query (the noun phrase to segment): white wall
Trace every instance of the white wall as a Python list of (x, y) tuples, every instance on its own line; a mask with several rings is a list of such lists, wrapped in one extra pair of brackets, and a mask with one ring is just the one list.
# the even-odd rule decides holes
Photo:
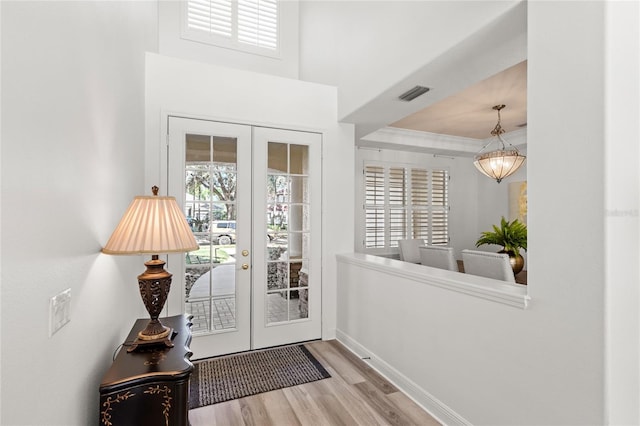
[[(483, 175), (477, 171), (478, 189), (476, 195), (478, 199), (478, 207), (477, 226), (480, 231), (490, 230), (492, 225), (499, 223), (502, 216), (509, 220), (509, 192), (508, 188), (510, 183), (523, 181), (527, 180), (527, 160), (523, 166), (514, 174), (504, 179), (499, 183)], [(472, 159), (466, 159), (472, 164)]]
[(640, 209), (640, 143), (640, 82), (638, 77), (640, 73), (640, 7), (638, 2), (609, 2), (606, 11), (606, 95), (605, 148), (605, 228), (607, 252), (605, 261), (606, 299), (607, 379), (607, 422), (611, 425), (640, 425), (640, 291), (639, 255), (640, 229), (639, 223)]
[[(301, 36), (300, 79), (333, 85), (339, 87), (339, 118), (344, 117), (353, 112), (421, 67), (464, 40), (516, 5), (520, 1), (409, 1), (405, 2), (383, 1), (302, 1), (300, 5), (300, 32)], [(499, 67), (485, 76), (486, 77), (510, 65), (498, 65), (513, 52), (507, 50), (498, 55), (492, 63)], [(423, 81), (428, 87), (433, 81)], [(478, 72), (483, 66), (476, 64)], [(475, 83), (478, 79), (467, 82)]]
[(159, 54), (170, 56), (258, 72), (276, 75), (289, 78), (298, 78), (299, 68), (299, 29), (298, 0), (288, 0), (279, 3), (280, 11), (280, 26), (279, 30), (280, 48), (277, 58), (263, 55), (250, 54), (232, 49), (189, 40), (181, 37), (181, 27), (180, 23), (181, 11), (180, 6), (182, 2), (174, 0), (163, 0), (158, 2), (159, 10)]
[[(1, 384), (2, 372), (2, 317), (0, 314), (0, 382)], [(2, 56), (0, 50), (0, 99), (2, 99)], [(2, 267), (2, 263), (0, 260), (0, 309), (2, 305)], [(1, 152), (2, 130), (2, 113), (1, 115), (2, 108), (0, 104), (0, 150)], [(1, 423), (2, 403), (2, 387), (0, 384), (0, 421)], [(0, 197), (0, 225), (2, 222), (2, 201)], [(1, 166), (0, 169), (0, 188), (2, 188), (2, 179)], [(2, 20), (2, 6), (0, 3), (0, 24)], [(0, 259), (2, 259), (2, 245), (0, 239)], [(0, 47), (2, 44), (2, 32), (0, 29)], [(0, 166), (1, 164), (1, 154), (0, 156)]]
[[(548, 332), (549, 338), (537, 338), (545, 352), (539, 354), (546, 362), (553, 353), (553, 361), (532, 371), (540, 374), (534, 383), (539, 386), (551, 380), (551, 373), (557, 373), (561, 379), (554, 380), (555, 390), (571, 392), (559, 399), (567, 412), (556, 421), (602, 424), (605, 420), (604, 328), (605, 258), (607, 250), (604, 232), (604, 178), (605, 118), (604, 49), (604, 2), (529, 2), (528, 120), (529, 292), (535, 307), (536, 337)], [(565, 256), (558, 255), (554, 248), (566, 246), (570, 242), (576, 263), (568, 268)], [(582, 399), (579, 414), (577, 399)], [(561, 175), (549, 171), (562, 170)]]
[[(406, 279), (391, 281), (382, 274), (340, 264), (338, 329), (412, 380), (415, 384), (471, 424), (593, 425), (598, 424), (638, 424), (638, 235), (637, 197), (638, 193), (637, 117), (638, 93), (630, 94), (628, 84), (618, 82), (621, 77), (637, 80), (631, 74), (639, 62), (636, 43), (615, 43), (631, 33), (638, 28), (637, 5), (607, 5), (603, 2), (528, 2), (528, 108), (529, 286), (530, 306), (523, 311)], [(632, 120), (624, 126), (634, 142), (612, 140), (619, 132), (605, 124), (619, 124), (623, 117)], [(605, 113), (605, 106), (622, 100), (634, 118)], [(616, 66), (605, 69), (606, 45), (626, 46), (621, 54), (615, 54)], [(615, 157), (627, 143), (635, 144), (619, 168)], [(622, 192), (617, 185), (624, 181), (632, 182)], [(614, 210), (630, 213), (620, 218)], [(388, 315), (384, 320), (380, 314), (382, 308)], [(615, 8), (630, 7), (625, 13)]]
[[(84, 425), (98, 422), (98, 387), (115, 350), (127, 334), (135, 318), (146, 315), (136, 284), (136, 276), (145, 269), (141, 257), (114, 257), (99, 253), (133, 196), (144, 191), (144, 51), (156, 49), (156, 4), (149, 2), (1, 2), (2, 11), (2, 289), (2, 410), (0, 423), (10, 425)], [(49, 339), (49, 298), (70, 287), (72, 293), (70, 322)]]
[[(146, 179), (148, 183), (161, 181), (160, 150), (164, 143), (161, 130), (167, 113), (178, 113), (183, 115), (239, 123), (299, 130), (319, 131), (323, 133), (323, 164), (322, 168), (323, 204), (322, 208), (323, 242), (322, 256), (323, 298), (322, 318), (323, 338), (327, 339), (335, 337), (336, 281), (335, 253), (353, 251), (353, 159), (354, 147), (352, 126), (337, 124), (337, 99), (336, 88), (332, 87), (262, 74), (149, 54), (147, 58), (147, 99), (146, 103), (147, 147), (146, 156), (149, 160)], [(181, 312), (182, 307), (174, 304), (170, 311)]]

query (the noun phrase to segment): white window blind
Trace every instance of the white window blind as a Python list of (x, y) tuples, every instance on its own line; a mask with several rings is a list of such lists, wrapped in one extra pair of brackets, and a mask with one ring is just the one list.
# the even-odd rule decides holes
[(407, 186), (406, 176), (404, 168), (394, 167), (388, 168), (388, 196), (389, 214), (388, 233), (391, 246), (397, 246), (397, 240), (405, 238), (407, 227), (407, 210), (406, 206)]
[(187, 23), (189, 28), (211, 34), (215, 34), (231, 38), (232, 33), (232, 0), (189, 0), (187, 3)]
[(449, 207), (448, 192), (448, 186), (449, 176), (447, 171), (441, 170), (435, 170), (431, 172), (431, 219), (430, 223), (431, 231), (429, 240), (432, 245), (445, 245), (449, 243), (448, 224)]
[(447, 170), (431, 170), (412, 167), (377, 165), (365, 165), (363, 173), (365, 182), (364, 189), (364, 249), (373, 249), (397, 247), (399, 239), (412, 238), (420, 238), (434, 245), (445, 245), (449, 243), (448, 224), (449, 207), (448, 200), (448, 187), (449, 175)]
[(279, 21), (278, 0), (188, 0), (184, 3), (186, 8), (186, 28), (182, 35), (187, 38), (227, 47), (234, 47), (242, 49), (242, 45), (273, 51), (278, 50)]
[(238, 41), (244, 43), (255, 46), (274, 50), (277, 49), (278, 39), (278, 13), (276, 0), (238, 0)]
[(385, 239), (385, 189), (384, 168), (380, 166), (366, 166), (365, 172), (365, 247), (384, 247)]
[(428, 171), (424, 169), (411, 168), (411, 205), (412, 209), (411, 232), (412, 238), (418, 238), (428, 241), (429, 235), (429, 192)]

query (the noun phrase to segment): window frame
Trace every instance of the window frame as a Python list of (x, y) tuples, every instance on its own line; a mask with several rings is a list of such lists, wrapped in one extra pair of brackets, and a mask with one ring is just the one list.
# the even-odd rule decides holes
[[(359, 237), (357, 243), (361, 252), (371, 254), (393, 254), (398, 252), (397, 243), (393, 246), (390, 212), (393, 210), (404, 211), (403, 238), (423, 238), (423, 234), (417, 237), (413, 236), (416, 226), (413, 222), (414, 212), (427, 212), (426, 226), (428, 231), (425, 240), (428, 244), (443, 245), (448, 245), (451, 240), (449, 223), (451, 208), (449, 200), (451, 173), (449, 167), (437, 165), (426, 165), (411, 163), (382, 161), (363, 159), (361, 163), (362, 173), (362, 181), (359, 192), (361, 212), (359, 215), (358, 232)], [(367, 247), (367, 234), (368, 228), (367, 214), (375, 210), (382, 211), (384, 225), (382, 238), (383, 246), (373, 247)], [(383, 191), (376, 192), (377, 199), (383, 194), (383, 203), (367, 203), (367, 191), (369, 187), (367, 183), (367, 167), (382, 168)], [(413, 204), (412, 200), (418, 195), (412, 189), (416, 179), (414, 178), (415, 172), (426, 172), (427, 178), (426, 184), (427, 192), (427, 197), (425, 202)], [(441, 240), (434, 242), (433, 217), (433, 212), (444, 212), (446, 220), (446, 242)], [(440, 206), (433, 204), (433, 186), (434, 172), (443, 172), (446, 184), (446, 190), (442, 197), (442, 202)], [(394, 187), (401, 185), (403, 189), (401, 194), (396, 192), (394, 196), (396, 203), (391, 202), (390, 185), (390, 177), (392, 168), (398, 174), (401, 168), (403, 172), (403, 184), (396, 180)], [(422, 221), (422, 228), (426, 225)], [(402, 200), (399, 204), (396, 200)]]
[(231, 34), (229, 37), (191, 28), (188, 23), (188, 12), (189, 0), (181, 0), (180, 5), (181, 14), (180, 21), (180, 36), (182, 39), (237, 51), (277, 59), (282, 59), (282, 39), (281, 35), (282, 27), (282, 6), (280, 0), (274, 0), (277, 6), (276, 39), (276, 48), (272, 49), (242, 42), (238, 40), (238, 4), (237, 0), (231, 0)]

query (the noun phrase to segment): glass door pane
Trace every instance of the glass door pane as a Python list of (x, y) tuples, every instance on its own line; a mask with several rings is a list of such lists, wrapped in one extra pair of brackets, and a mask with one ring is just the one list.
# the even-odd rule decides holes
[(236, 328), (236, 309), (235, 272), (237, 147), (237, 138), (192, 134), (186, 134), (185, 141), (185, 215), (200, 246), (199, 250), (187, 254), (185, 258), (185, 273), (186, 293), (185, 308), (186, 312), (193, 315), (193, 334), (212, 332)]
[(254, 262), (252, 284), (254, 297), (252, 334), (254, 349), (321, 337), (321, 176), (320, 172), (321, 138), (320, 134), (276, 129), (254, 128), (253, 154), (254, 238), (254, 255), (262, 262)]
[(308, 179), (308, 146), (302, 145), (269, 142), (267, 151), (268, 163), (266, 192), (267, 196), (267, 207), (266, 224), (269, 240), (267, 247), (267, 288), (266, 293), (267, 309), (267, 324), (303, 319), (308, 317), (307, 296), (308, 292), (307, 267), (309, 254), (302, 242), (309, 238), (308, 221), (309, 194)]
[(180, 307), (180, 311), (193, 316), (193, 338), (190, 346), (196, 359), (251, 349), (251, 245), (252, 241), (251, 176), (251, 127), (226, 123), (176, 117), (169, 117), (169, 145), (167, 163), (168, 169), (167, 178), (169, 195), (174, 195), (181, 205), (199, 246), (198, 250), (184, 254), (170, 254), (169, 259), (175, 282), (180, 274), (184, 279), (184, 289), (174, 286), (169, 297), (169, 304)]

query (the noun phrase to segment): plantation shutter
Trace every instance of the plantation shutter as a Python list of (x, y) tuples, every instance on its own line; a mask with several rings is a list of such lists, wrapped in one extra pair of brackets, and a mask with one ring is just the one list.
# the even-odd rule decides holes
[(366, 166), (364, 170), (365, 184), (365, 240), (364, 242), (365, 248), (381, 248), (385, 246), (385, 193), (384, 170), (383, 166)]
[(191, 34), (188, 38), (194, 37), (194, 39), (215, 44), (221, 43), (220, 38), (227, 40), (220, 45), (228, 47), (239, 47), (239, 45), (246, 45), (274, 51), (278, 50), (279, 25), (278, 0), (186, 0), (186, 24), (188, 29), (200, 33), (199, 37)]
[(245, 43), (251, 45), (275, 50), (278, 46), (278, 21), (277, 0), (238, 0), (238, 42)]
[(426, 169), (411, 168), (411, 204), (412, 212), (411, 229), (410, 238), (428, 240), (429, 234), (429, 196), (428, 173)]
[(420, 168), (409, 168), (397, 166), (365, 165), (363, 172), (364, 176), (364, 227), (364, 249), (397, 247), (399, 239), (411, 238), (422, 239), (433, 245), (445, 245), (449, 244), (448, 221), (449, 210), (448, 197), (448, 185), (449, 175), (446, 170), (431, 170)]
[(189, 0), (187, 3), (187, 23), (190, 28), (225, 37), (232, 37), (232, 0)]
[(388, 202), (389, 206), (389, 246), (397, 248), (399, 239), (404, 239), (406, 234), (406, 187), (405, 168), (389, 168), (389, 182), (388, 186), (389, 190)]
[(449, 176), (447, 171), (443, 170), (435, 170), (431, 172), (432, 179), (431, 202), (431, 233), (430, 244), (435, 245), (446, 245), (449, 243), (448, 222), (449, 207), (448, 200), (448, 184)]

